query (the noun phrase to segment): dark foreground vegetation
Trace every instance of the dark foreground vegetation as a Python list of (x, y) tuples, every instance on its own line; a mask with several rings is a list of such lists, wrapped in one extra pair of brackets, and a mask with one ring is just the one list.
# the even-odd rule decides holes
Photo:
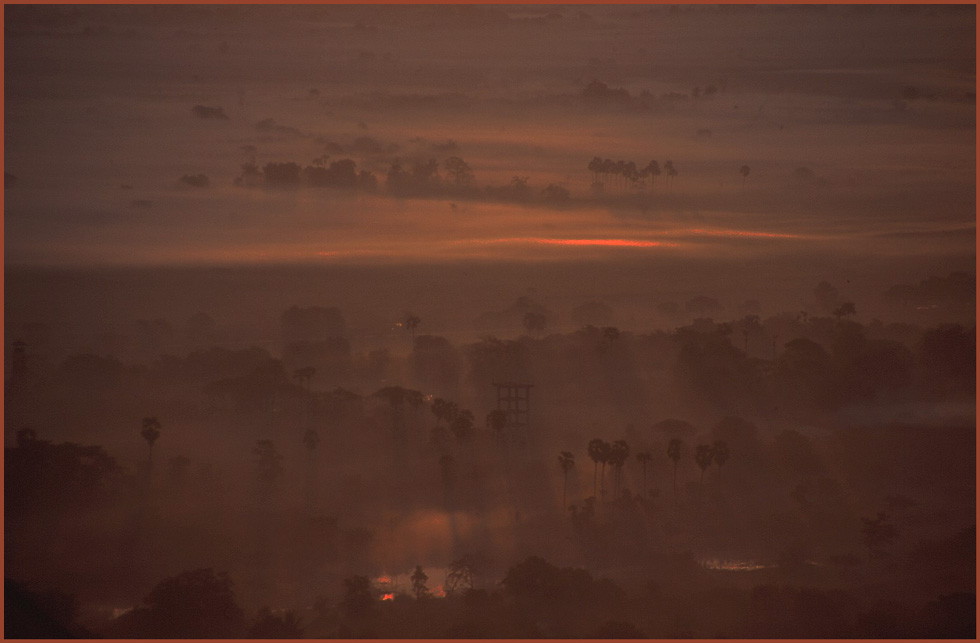
[[(222, 347), (226, 329), (201, 312), (188, 320), (182, 335), (163, 319), (136, 322), (128, 339), (103, 337), (124, 359), (103, 350), (46, 359), (45, 324), (24, 325), (9, 352), (5, 394), (8, 441), (5, 449), (6, 635), (10, 637), (218, 638), (223, 637), (974, 637), (975, 533), (974, 328), (947, 323), (934, 326), (854, 321), (859, 309), (824, 282), (812, 292), (813, 311), (762, 317), (751, 313), (724, 323), (700, 316), (672, 331), (630, 332), (611, 325), (612, 308), (597, 301), (573, 309), (581, 330), (548, 333), (556, 313), (526, 295), (495, 316), (524, 328), (510, 340), (492, 336), (460, 344), (426, 333), (423, 315), (397, 312), (387, 348), (354, 351), (344, 313), (335, 307), (293, 306), (279, 316), (280, 350)], [(533, 383), (528, 425), (497, 407), (495, 383)], [(718, 303), (704, 296), (674, 306), (693, 316), (721, 312)], [(891, 294), (912, 298), (919, 284)], [(965, 277), (954, 275), (934, 282), (949, 285)]]

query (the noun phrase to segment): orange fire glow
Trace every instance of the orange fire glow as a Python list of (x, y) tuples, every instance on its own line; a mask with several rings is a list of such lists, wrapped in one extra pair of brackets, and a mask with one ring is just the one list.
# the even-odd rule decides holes
[(383, 595), (382, 600), (387, 601), (391, 600), (392, 602), (394, 599), (394, 594), (392, 593), (388, 593)]

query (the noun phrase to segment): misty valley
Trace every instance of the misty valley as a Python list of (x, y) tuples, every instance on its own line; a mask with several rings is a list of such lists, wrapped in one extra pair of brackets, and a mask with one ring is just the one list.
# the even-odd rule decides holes
[(976, 638), (975, 6), (535, 5), (60, 6), (7, 5), (5, 12), (5, 548), (5, 636), (16, 638)]

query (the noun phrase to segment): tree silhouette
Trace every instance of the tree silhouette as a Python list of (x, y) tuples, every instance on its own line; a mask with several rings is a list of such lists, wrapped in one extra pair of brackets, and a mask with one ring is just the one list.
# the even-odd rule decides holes
[(216, 573), (211, 569), (199, 569), (182, 573), (159, 582), (143, 600), (147, 607), (138, 607), (118, 618), (113, 624), (113, 638), (147, 638), (166, 639), (189, 638), (238, 638), (246, 632), (243, 612), (236, 602), (229, 577), (224, 573)]
[(142, 428), (140, 434), (143, 439), (147, 442), (149, 449), (149, 461), (151, 467), (152, 461), (153, 447), (160, 435), (161, 424), (156, 417), (145, 417), (142, 422)]
[(671, 184), (673, 178), (677, 176), (678, 172), (671, 160), (666, 160), (663, 167), (663, 172), (666, 176), (666, 180), (667, 192), (669, 193)]
[(647, 486), (647, 466), (652, 461), (653, 457), (652, 453), (648, 451), (644, 451), (636, 454), (636, 459), (641, 463), (643, 475), (643, 494), (646, 495), (648, 491)]
[(614, 499), (618, 499), (621, 490), (622, 472), (622, 468), (627, 460), (629, 453), (629, 448), (628, 443), (624, 440), (615, 440), (609, 448), (608, 457), (610, 465), (614, 467), (614, 479), (615, 483), (614, 492)]
[(452, 156), (444, 161), (444, 167), (455, 187), (463, 187), (469, 184), (474, 178), (471, 167), (461, 158), (457, 156)]
[(672, 438), (668, 444), (667, 455), (674, 462), (673, 483), (673, 488), (675, 503), (677, 502), (677, 466), (681, 456), (681, 452), (683, 441), (677, 438)]
[(424, 572), (421, 566), (417, 565), (413, 573), (410, 578), (412, 584), (412, 588), (415, 594), (417, 600), (422, 600), (423, 597), (429, 597), (430, 591), (426, 584), (428, 577)]
[(414, 343), (416, 328), (421, 324), (421, 318), (413, 313), (405, 311), (402, 323), (402, 327), (411, 332), (412, 338)]
[(459, 411), (450, 423), (450, 429), (456, 438), (461, 443), (467, 441), (471, 435), (474, 424), (474, 417), (471, 411), (464, 409)]
[(739, 174), (743, 177), (742, 189), (744, 193), (745, 182), (750, 173), (750, 169), (748, 165), (743, 165), (739, 170)]
[(468, 554), (450, 563), (444, 585), (446, 593), (450, 595), (473, 588), (478, 562), (475, 556)]
[(602, 171), (603, 163), (601, 157), (595, 157), (588, 163), (588, 169), (592, 174), (593, 178), (592, 183), (594, 187), (602, 184), (600, 180), (600, 174)]
[(558, 456), (558, 461), (563, 472), (563, 500), (562, 504), (563, 510), (567, 507), (567, 479), (569, 471), (574, 467), (574, 455), (570, 452), (564, 451)]
[(656, 160), (652, 160), (643, 168), (643, 172), (651, 177), (651, 190), (654, 190), (656, 178), (661, 175), (662, 172), (659, 164)]
[(603, 464), (603, 475), (606, 461), (607, 461), (610, 445), (601, 439), (597, 438), (590, 441), (587, 448), (589, 457), (594, 461), (594, 497), (599, 498), (597, 487), (598, 485), (598, 466), (600, 462)]
[(855, 304), (852, 302), (845, 302), (838, 306), (832, 313), (839, 323), (844, 318), (856, 314)]
[(701, 470), (700, 481), (700, 485), (703, 490), (703, 479), (705, 471), (710, 465), (713, 459), (714, 455), (713, 447), (709, 445), (698, 445), (696, 449), (695, 460)]
[(435, 398), (432, 403), (431, 408), (432, 413), (437, 417), (437, 427), (442, 420), (446, 420), (448, 426), (459, 411), (458, 406), (455, 402), (451, 402), (441, 398)]
[(399, 386), (387, 386), (375, 392), (372, 397), (383, 399), (388, 402), (391, 415), (393, 432), (397, 436), (402, 436), (402, 420), (407, 406), (416, 411), (424, 402), (424, 396), (420, 391), (409, 389)]

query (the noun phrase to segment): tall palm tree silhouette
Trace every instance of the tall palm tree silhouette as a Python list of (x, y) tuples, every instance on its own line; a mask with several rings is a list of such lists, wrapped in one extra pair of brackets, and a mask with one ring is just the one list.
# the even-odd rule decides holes
[(449, 425), (459, 411), (458, 405), (454, 402), (448, 401), (442, 398), (437, 398), (432, 401), (431, 409), (432, 413), (437, 417), (437, 427), (442, 420), (446, 420)]
[(614, 500), (619, 498), (621, 490), (622, 468), (627, 460), (629, 453), (629, 448), (628, 443), (624, 440), (615, 440), (610, 447), (608, 458), (609, 462), (614, 468)]
[(666, 177), (666, 182), (667, 192), (669, 193), (671, 184), (673, 178), (677, 176), (678, 172), (671, 160), (667, 160), (664, 164), (663, 170)]
[(411, 312), (405, 311), (402, 323), (403, 328), (411, 332), (413, 343), (414, 345), (415, 334), (416, 328), (421, 324), (421, 318), (417, 315)]
[(744, 165), (738, 170), (743, 179), (742, 184), (742, 190), (744, 193), (745, 182), (750, 173), (750, 169), (748, 165)]
[(651, 189), (652, 191), (655, 187), (656, 178), (661, 175), (661, 169), (658, 162), (656, 160), (652, 160), (643, 168), (643, 172), (651, 177)]
[(160, 435), (161, 424), (156, 417), (145, 417), (142, 421), (142, 428), (140, 434), (143, 439), (147, 442), (149, 449), (149, 464), (152, 468), (152, 461), (153, 447)]
[(563, 451), (557, 458), (563, 472), (564, 481), (563, 482), (563, 512), (567, 507), (567, 479), (569, 471), (574, 467), (574, 456), (571, 452)]
[(599, 438), (597, 438), (590, 441), (587, 448), (588, 456), (594, 461), (594, 491), (593, 496), (598, 498), (598, 480), (598, 466), (601, 461), (604, 467), (610, 445)]

